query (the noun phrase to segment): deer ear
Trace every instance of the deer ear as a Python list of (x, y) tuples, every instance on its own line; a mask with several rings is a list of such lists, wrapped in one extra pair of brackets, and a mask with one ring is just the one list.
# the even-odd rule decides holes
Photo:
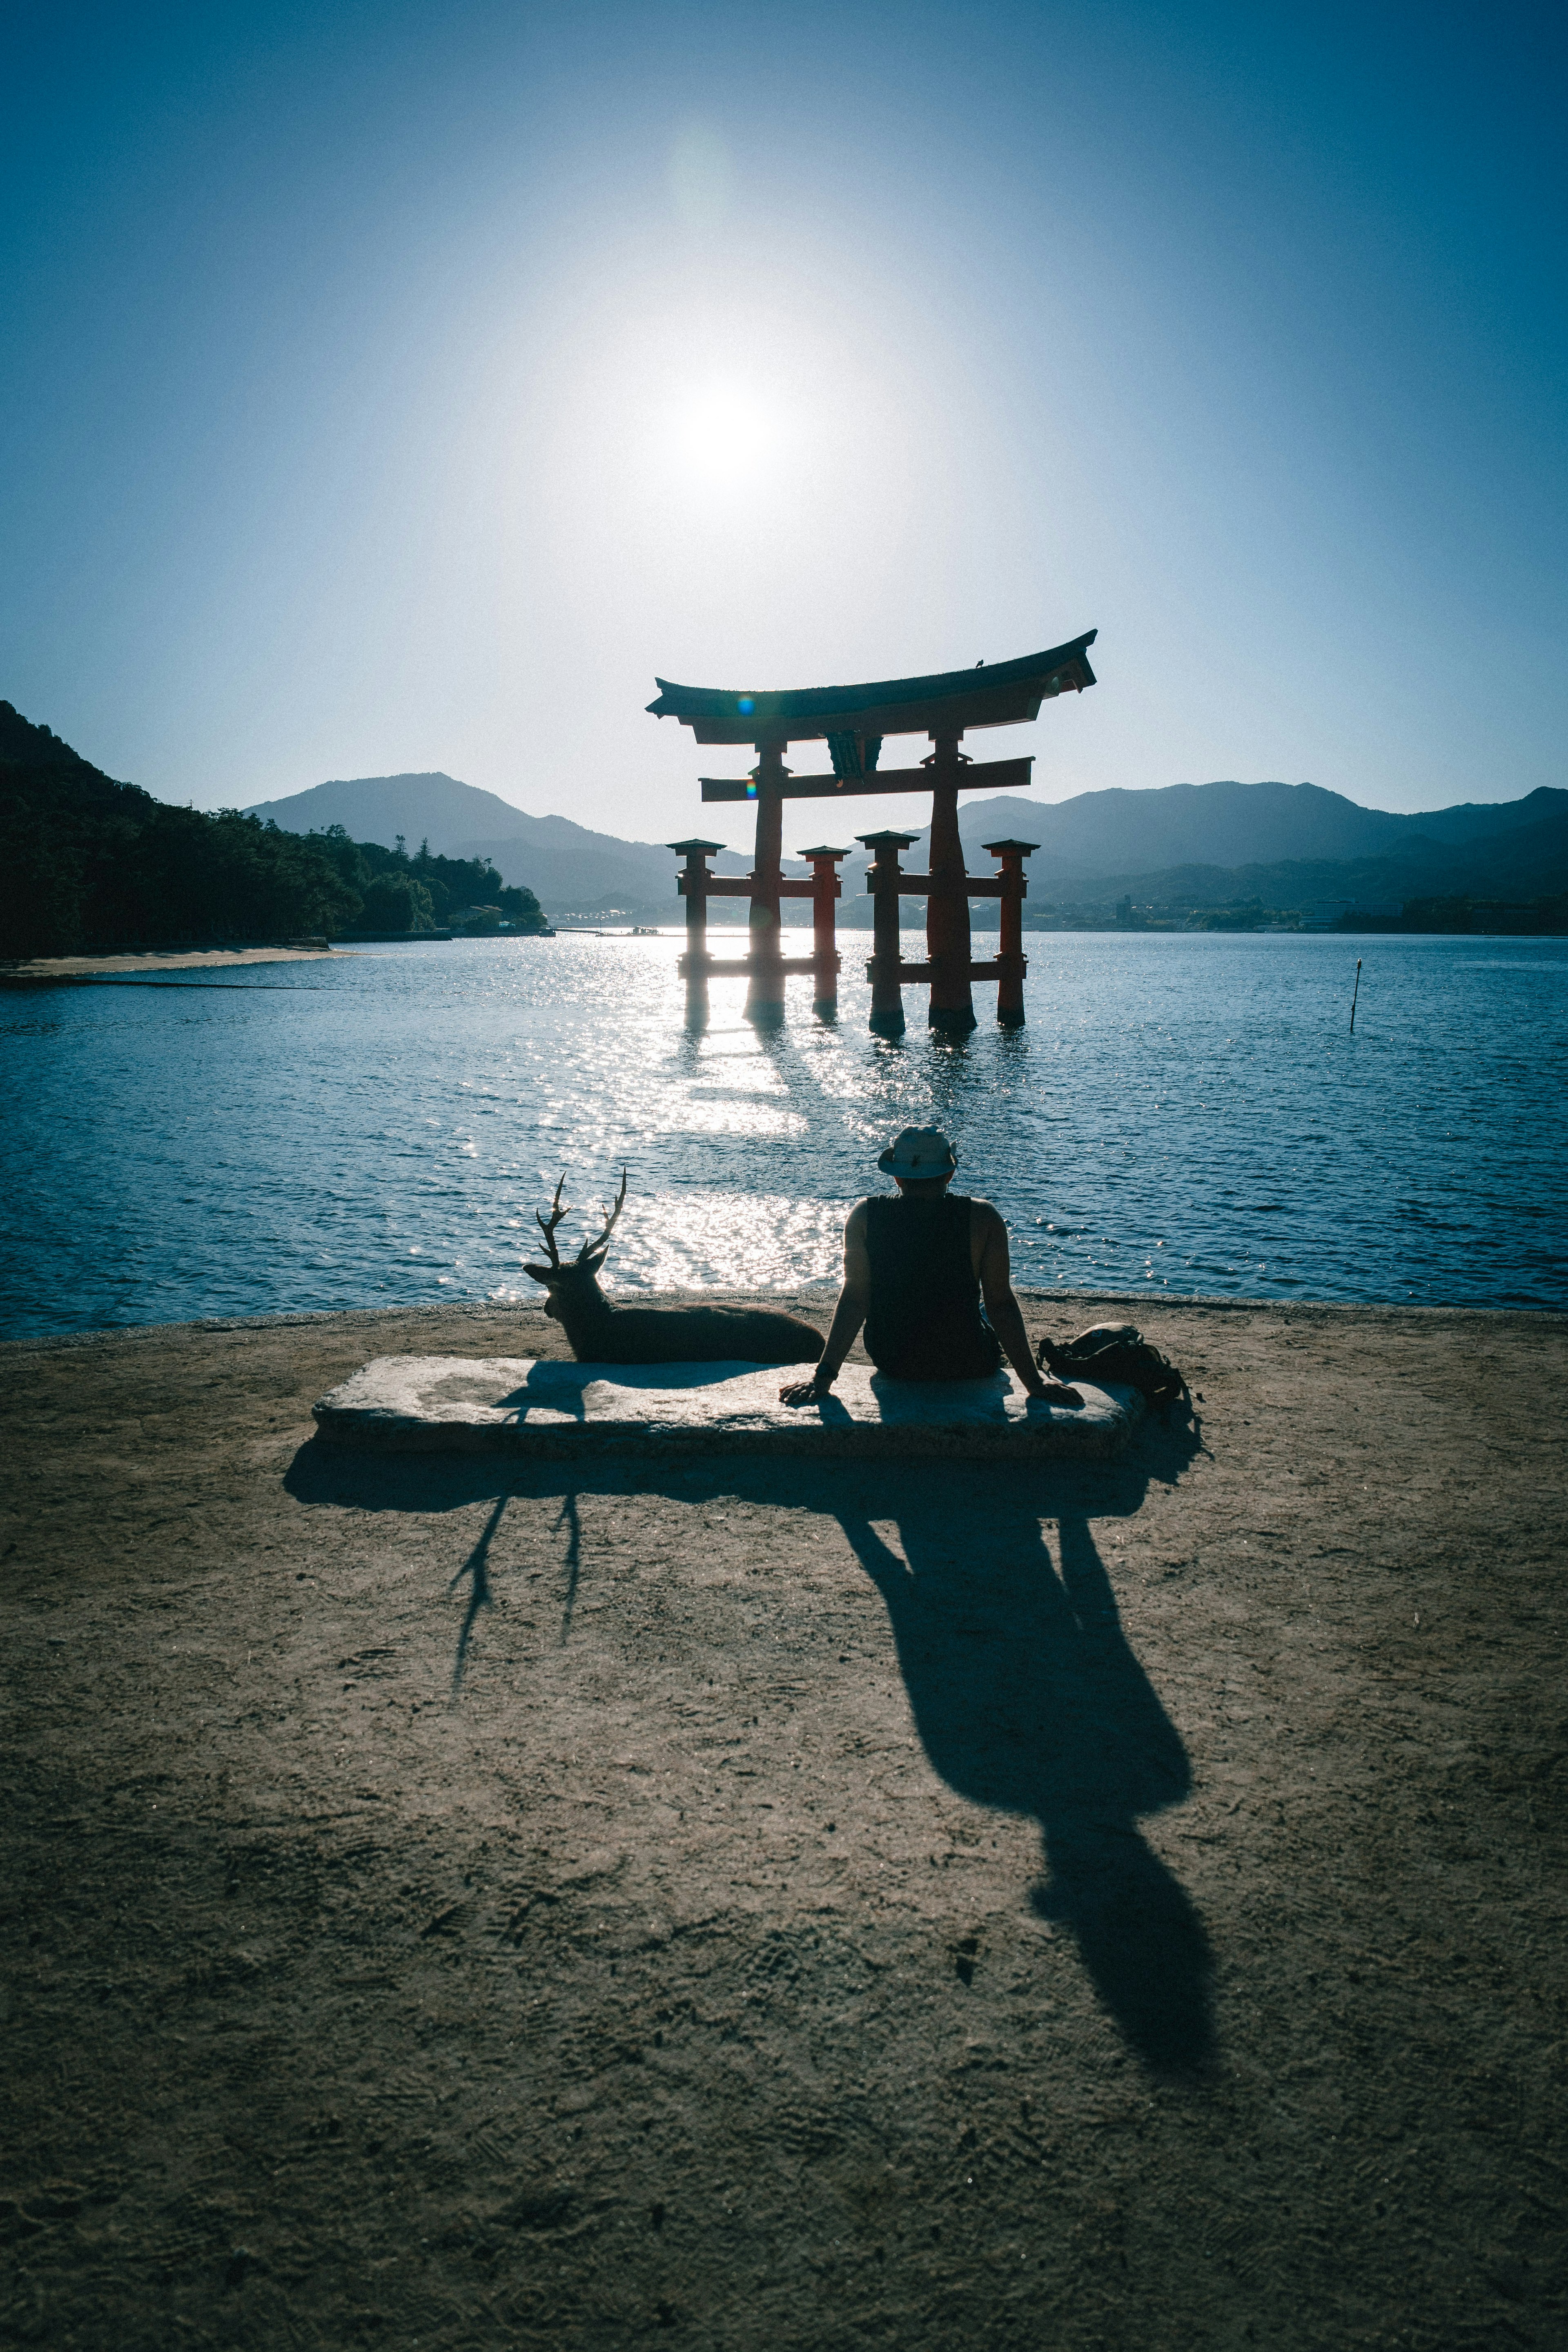
[(579, 1262), (587, 1272), (595, 1274), (603, 1266), (608, 1253), (608, 1244), (595, 1250), (584, 1253)]
[(543, 1285), (549, 1285), (555, 1277), (555, 1269), (541, 1265), (525, 1264), (522, 1269), (535, 1282)]

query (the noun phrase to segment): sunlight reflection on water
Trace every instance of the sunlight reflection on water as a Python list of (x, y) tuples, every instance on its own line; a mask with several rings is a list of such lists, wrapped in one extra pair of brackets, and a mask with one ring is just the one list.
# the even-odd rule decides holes
[[(788, 1025), (759, 1035), (742, 1019), (742, 982), (716, 982), (708, 1032), (686, 1034), (674, 934), (653, 940), (585, 937), (378, 948), (334, 962), (245, 968), (201, 988), (90, 988), (11, 998), (0, 1009), (11, 1215), (0, 1268), (11, 1332), (449, 1297), (532, 1298), (533, 1213), (565, 1170), (574, 1247), (626, 1162), (632, 1183), (607, 1276), (623, 1291), (701, 1283), (777, 1289), (834, 1280), (843, 1214), (878, 1178), (875, 1152), (903, 1124), (938, 1122), (959, 1140), (962, 1186), (995, 1197), (1011, 1223), (1018, 1278), (1031, 1284), (1259, 1296), (1561, 1305), (1564, 1299), (1563, 1057), (1568, 951), (1554, 943), (1289, 937), (1034, 935), (1026, 1030), (999, 1033), (977, 982), (982, 1025), (967, 1042), (938, 1042), (924, 1026), (924, 992), (907, 991), (908, 1036), (891, 1044), (868, 1034), (863, 934), (845, 940), (840, 1022), (814, 1022), (807, 982), (792, 982)], [(1356, 1036), (1348, 1034), (1349, 985), (1357, 952), (1366, 960)]]

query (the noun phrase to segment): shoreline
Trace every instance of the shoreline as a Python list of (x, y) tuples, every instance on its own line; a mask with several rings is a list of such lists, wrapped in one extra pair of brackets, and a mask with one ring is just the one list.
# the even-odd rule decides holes
[(89, 983), (164, 971), (207, 969), (331, 958), (347, 950), (325, 944), (319, 946), (278, 946), (161, 951), (157, 950), (26, 960), (0, 966), (0, 986), (14, 987)]
[[(1015, 1283), (1014, 1289), (1029, 1324), (1063, 1319), (1057, 1310), (1070, 1307), (1100, 1320), (1103, 1308), (1135, 1309), (1121, 1320), (1189, 1311), (1222, 1316), (1276, 1315), (1288, 1323), (1293, 1318), (1339, 1318), (1380, 1320), (1473, 1318), (1479, 1323), (1519, 1318), (1530, 1323), (1568, 1322), (1568, 1307), (1259, 1298), (1228, 1296), (1066, 1288), (1039, 1289)], [(545, 1318), (533, 1302), (458, 1298), (389, 1305), (268, 1310), (252, 1315), (184, 1318), (165, 1322), (105, 1325), (34, 1333), (0, 1333), (0, 1350), (88, 1346), (120, 1339), (154, 1340), (175, 1336), (320, 1327), (333, 1323), (373, 1330), (376, 1326), (454, 1321), (496, 1326), (514, 1317)], [(826, 1329), (839, 1285), (833, 1281), (774, 1291), (746, 1290), (726, 1286), (605, 1293), (616, 1307), (712, 1306), (764, 1306), (816, 1318)], [(858, 1338), (847, 1361), (864, 1359)], [(561, 1355), (564, 1347), (556, 1344), (542, 1352)], [(560, 1328), (547, 1323), (545, 1338)]]

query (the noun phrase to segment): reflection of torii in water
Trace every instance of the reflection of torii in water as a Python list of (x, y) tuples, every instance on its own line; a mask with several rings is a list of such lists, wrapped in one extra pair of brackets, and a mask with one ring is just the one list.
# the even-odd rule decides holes
[[(857, 1513), (834, 1513), (887, 1605), (909, 1700), (927, 1758), (950, 1787), (976, 1804), (1039, 1820), (1051, 1878), (1033, 1896), (1037, 1912), (1069, 1927), (1101, 1999), (1141, 2058), (1157, 2072), (1192, 2076), (1207, 2071), (1213, 2053), (1208, 1937), (1185, 1892), (1137, 1832), (1137, 1818), (1183, 1801), (1192, 1780), (1184, 1748), (1122, 1633), (1114, 1597), (1084, 1510), (1061, 1512), (1056, 1566), (1047, 1547), (1034, 1480), (1007, 1473), (989, 1487), (986, 1529), (962, 1541), (952, 1519), (899, 1481)], [(895, 1519), (903, 1559), (875, 1531), (873, 1517)]]
[[(707, 860), (724, 845), (694, 838), (669, 845), (686, 857), (679, 887), (687, 903), (688, 950), (683, 961), (689, 1020), (705, 1019), (710, 975), (745, 973), (748, 1016), (771, 1023), (782, 1017), (787, 975), (812, 973), (818, 1013), (836, 1013), (839, 961), (833, 940), (837, 865), (848, 850), (823, 845), (804, 853), (814, 869), (811, 881), (785, 881), (782, 875), (782, 806), (785, 799), (841, 799), (884, 793), (932, 793), (929, 873), (903, 875), (897, 856), (914, 836), (890, 831), (857, 836), (876, 852), (868, 884), (875, 898), (870, 1027), (886, 1034), (903, 1032), (902, 982), (930, 981), (930, 1025), (963, 1034), (976, 1026), (970, 982), (984, 976), (998, 980), (998, 1021), (1009, 1026), (1023, 1023), (1023, 858), (1035, 845), (1009, 839), (985, 845), (1001, 862), (994, 878), (968, 879), (957, 820), (958, 792), (1028, 786), (1031, 758), (976, 763), (958, 748), (965, 730), (1033, 721), (1044, 700), (1096, 684), (1086, 653), (1098, 632), (1092, 632), (1040, 654), (981, 668), (857, 685), (771, 692), (739, 692), (678, 686), (660, 678), (651, 714), (676, 716), (700, 744), (753, 745), (759, 757), (748, 778), (701, 779), (704, 803), (753, 801), (758, 814), (753, 869), (744, 879), (711, 875)], [(706, 950), (707, 900), (711, 896), (750, 898), (750, 952), (739, 961), (716, 961)], [(782, 951), (781, 901), (794, 896), (812, 898), (815, 943), (811, 958), (784, 959)], [(973, 962), (968, 900), (973, 895), (999, 899), (1000, 947), (994, 961)], [(904, 895), (927, 898), (928, 961), (905, 965), (900, 950), (900, 901)], [(887, 770), (879, 765), (885, 737), (927, 734), (934, 751), (915, 768)], [(783, 762), (791, 741), (826, 740), (832, 773), (793, 776)]]

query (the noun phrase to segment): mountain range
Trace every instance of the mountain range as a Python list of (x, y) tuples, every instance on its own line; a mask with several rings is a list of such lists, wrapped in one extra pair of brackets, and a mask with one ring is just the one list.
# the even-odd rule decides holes
[[(637, 913), (654, 906), (666, 915), (674, 898), (677, 860), (667, 847), (596, 833), (560, 815), (532, 816), (495, 794), (437, 772), (329, 782), (281, 800), (260, 803), (245, 812), (300, 834), (340, 824), (353, 838), (393, 845), (401, 834), (412, 852), (426, 838), (435, 855), (488, 859), (510, 885), (523, 877), (550, 914), (595, 913), (608, 908)], [(722, 862), (723, 871), (748, 871), (750, 860), (730, 852)]]
[[(1142, 790), (1107, 789), (1051, 804), (1008, 793), (961, 805), (960, 828), (970, 871), (990, 873), (985, 841), (1016, 836), (1039, 845), (1028, 863), (1031, 912), (1061, 905), (1108, 906), (1129, 895), (1141, 903), (1204, 906), (1252, 896), (1283, 907), (1326, 895), (1373, 900), (1453, 892), (1529, 896), (1568, 887), (1568, 791), (1542, 787), (1514, 802), (1469, 803), (1409, 815), (1374, 810), (1309, 783), (1215, 782)], [(353, 838), (391, 845), (398, 835), (447, 856), (489, 858), (509, 882), (531, 887), (552, 916), (593, 916), (609, 910), (675, 920), (675, 859), (666, 846), (597, 833), (560, 816), (533, 817), (497, 795), (436, 772), (330, 782), (247, 812), (295, 834), (341, 824)], [(852, 929), (870, 922), (863, 851), (845, 861), (841, 922)], [(826, 821), (829, 837), (849, 839), (878, 824), (875, 801), (854, 800)], [(750, 856), (730, 849), (714, 860), (717, 873), (745, 873)], [(918, 871), (929, 852), (922, 832), (903, 862)], [(804, 903), (786, 908), (795, 921), (809, 919)], [(731, 832), (746, 812), (724, 809)], [(801, 860), (785, 860), (786, 872), (805, 873)]]

